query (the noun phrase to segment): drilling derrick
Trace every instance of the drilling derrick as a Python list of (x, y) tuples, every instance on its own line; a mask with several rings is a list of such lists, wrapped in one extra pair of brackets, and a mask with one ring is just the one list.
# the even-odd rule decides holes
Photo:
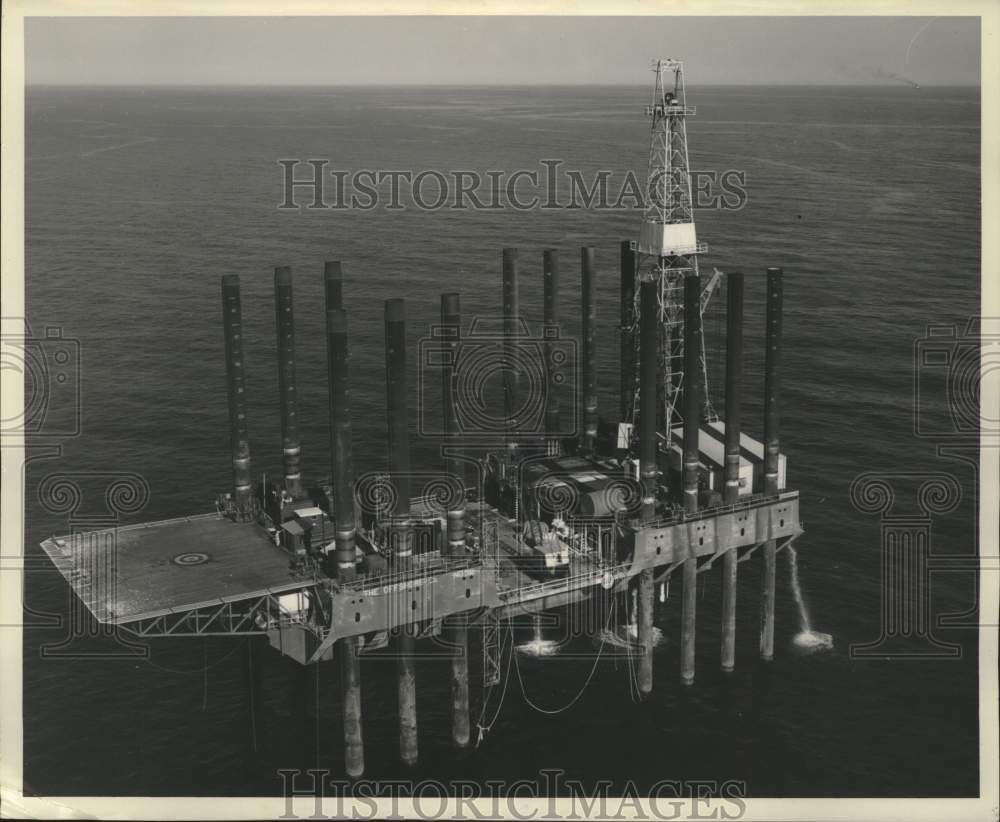
[[(683, 303), (684, 280), (686, 276), (699, 277), (698, 255), (707, 250), (706, 244), (698, 241), (694, 218), (686, 132), (686, 118), (695, 114), (696, 108), (687, 106), (682, 62), (668, 58), (654, 62), (655, 81), (652, 101), (645, 111), (652, 118), (645, 206), (637, 249), (634, 321), (630, 336), (636, 349), (628, 419), (635, 425), (639, 411), (638, 339), (640, 286), (642, 282), (651, 280), (657, 283), (657, 296), (660, 378), (657, 389), (657, 430), (669, 436), (670, 430), (684, 422), (680, 402), (684, 382)], [(703, 334), (699, 331), (699, 361), (705, 388), (701, 412), (704, 418), (714, 420), (715, 415), (707, 396), (707, 372)], [(700, 305), (703, 312), (721, 276), (716, 270), (701, 291)]]
[[(717, 418), (708, 399), (703, 313), (723, 274), (699, 275), (699, 257), (707, 248), (696, 235), (685, 122), (696, 111), (687, 105), (681, 61), (656, 60), (646, 200), (638, 239), (619, 242), (620, 378), (617, 431), (598, 415), (602, 259), (599, 247), (580, 248), (579, 280), (560, 265), (559, 248), (547, 248), (539, 261), (545, 301), (541, 339), (526, 333), (517, 247), (501, 251), (503, 338), (463, 326), (458, 292), (442, 293), (440, 322), (419, 345), (418, 391), (408, 371), (407, 309), (402, 298), (385, 301), (385, 374), (389, 472), (355, 472), (362, 462), (353, 447), (348, 326), (353, 315), (341, 261), (324, 265), (330, 478), (304, 479), (300, 464), (291, 269), (279, 266), (274, 275), (281, 429), (281, 483), (251, 480), (245, 348), (238, 275), (222, 276), (225, 371), (229, 406), (231, 484), (218, 499), (215, 512), (49, 537), (40, 544), (97, 624), (141, 638), (227, 636), (246, 642), (249, 721), (255, 751), (260, 670), (253, 647), (265, 645), (305, 666), (336, 659), (340, 670), (344, 769), (351, 780), (364, 774), (366, 750), (362, 690), (371, 656), (396, 659), (399, 759), (411, 766), (419, 760), (419, 729), (441, 715), (438, 687), (419, 699), (417, 685), (435, 670), (417, 671), (422, 643), (442, 634), (450, 651), (452, 741), (459, 748), (480, 741), (498, 719), (512, 671), (523, 689), (514, 638), (515, 619), (533, 618), (536, 648), (558, 644), (542, 641), (542, 613), (564, 608), (601, 643), (628, 657), (628, 679), (640, 696), (652, 692), (656, 613), (668, 607), (671, 576), (679, 605), (679, 680), (694, 684), (698, 620), (715, 617), (699, 591), (698, 574), (722, 565), (719, 667), (735, 670), (738, 566), (760, 551), (760, 659), (775, 656), (776, 555), (801, 535), (798, 492), (786, 487), (787, 466), (780, 442), (783, 270), (769, 267), (766, 274), (763, 439), (754, 439), (742, 409), (744, 273), (727, 273), (724, 420)], [(562, 385), (577, 373), (574, 341), (561, 337), (559, 295), (568, 282), (580, 282), (582, 390)], [(413, 469), (409, 420), (414, 397), (421, 403), (420, 435), (442, 450), (445, 474)], [(504, 415), (498, 420), (486, 411), (482, 374), (504, 376)], [(469, 693), (476, 671), (471, 648), (482, 653), (483, 710), (474, 726)], [(440, 431), (423, 406), (429, 374), (440, 387)], [(368, 398), (373, 390), (370, 368), (359, 377)], [(470, 632), (482, 629), (482, 642), (470, 643)]]

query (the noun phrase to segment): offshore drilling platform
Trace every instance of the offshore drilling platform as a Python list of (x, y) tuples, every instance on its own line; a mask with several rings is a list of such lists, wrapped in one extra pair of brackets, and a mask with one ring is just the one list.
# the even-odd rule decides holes
[[(635, 638), (625, 642), (641, 694), (652, 692), (655, 590), (679, 571), (681, 582), (680, 680), (694, 683), (698, 576), (719, 561), (722, 567), (720, 665), (727, 672), (735, 667), (737, 566), (757, 555), (761, 564), (759, 652), (764, 661), (773, 657), (776, 553), (800, 535), (798, 492), (785, 488), (785, 460), (779, 449), (782, 271), (773, 267), (766, 272), (766, 328), (763, 442), (742, 431), (743, 274), (701, 276), (688, 162), (685, 120), (696, 111), (687, 105), (681, 62), (663, 59), (655, 64), (648, 194), (638, 241), (623, 241), (620, 250), (621, 403), (612, 421), (599, 420), (596, 377), (596, 266), (594, 248), (581, 249), (583, 321), (578, 409), (559, 408), (568, 357), (558, 328), (559, 258), (555, 249), (543, 254), (544, 311), (542, 340), (527, 346), (519, 302), (518, 249), (502, 252), (503, 329), (490, 356), (503, 364), (505, 429), (483, 440), (483, 409), (462, 392), (485, 374), (483, 347), (462, 327), (459, 294), (445, 293), (420, 376), (440, 371), (443, 471), (418, 485), (410, 463), (406, 311), (402, 298), (385, 302), (385, 357), (389, 463), (387, 473), (356, 476), (352, 440), (348, 332), (341, 262), (326, 262), (325, 283), (331, 461), (329, 478), (307, 484), (300, 470), (291, 271), (278, 267), (274, 276), (283, 468), (281, 482), (254, 481), (248, 433), (239, 278), (221, 278), (233, 475), (232, 489), (219, 495), (214, 513), (48, 539), (41, 545), (98, 623), (139, 636), (265, 635), (277, 651), (306, 666), (336, 660), (342, 671), (345, 770), (353, 778), (365, 771), (361, 686), (365, 656), (388, 646), (397, 662), (400, 757), (408, 764), (418, 759), (416, 642), (443, 635), (452, 663), (452, 737), (458, 747), (470, 744), (470, 630), (481, 631), (483, 684), (488, 688), (500, 680), (503, 629), (519, 616), (590, 603), (609, 625), (608, 601), (634, 595)], [(725, 408), (720, 419), (708, 399), (703, 324), (704, 307), (722, 278), (726, 281)]]

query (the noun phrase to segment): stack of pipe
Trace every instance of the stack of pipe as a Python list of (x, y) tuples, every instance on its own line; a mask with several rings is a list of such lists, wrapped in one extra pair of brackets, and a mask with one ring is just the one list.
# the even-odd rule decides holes
[[(461, 448), (460, 433), (455, 410), (455, 365), (459, 354), (460, 338), (460, 298), (458, 293), (442, 293), (440, 303), (442, 362), (442, 406), (445, 458), (445, 468), (449, 481), (456, 485), (456, 496), (448, 500), (447, 521), (447, 553), (453, 556), (462, 556), (465, 552), (465, 531), (464, 464), (459, 454)], [(459, 485), (463, 493), (458, 495)]]
[(508, 441), (508, 447), (512, 452), (516, 451), (521, 422), (517, 417), (520, 410), (520, 375), (517, 337), (520, 331), (518, 272), (518, 249), (505, 247), (502, 251), (502, 298), (504, 353), (504, 408)]
[(295, 500), (302, 496), (300, 461), (300, 446), (297, 427), (294, 333), (294, 325), (292, 301), (292, 281), (291, 268), (278, 266), (275, 270), (274, 279), (280, 403), (284, 476), (284, 489)]
[[(413, 532), (407, 521), (410, 508), (410, 460), (407, 403), (405, 301), (397, 298), (385, 301), (385, 342), (389, 470), (395, 493), (395, 509), (392, 513), (391, 537), (394, 563), (397, 570), (404, 570), (412, 564)], [(399, 630), (397, 647), (398, 701), (400, 728), (400, 755), (405, 764), (415, 764), (418, 757), (416, 690), (414, 658), (415, 645), (414, 625), (402, 625)]]
[[(737, 503), (739, 494), (739, 472), (741, 457), (741, 407), (743, 344), (743, 273), (733, 272), (727, 275), (727, 342), (725, 396), (725, 504)], [(735, 637), (738, 549), (734, 548), (723, 554), (722, 575), (722, 632), (721, 669), (729, 673), (735, 667)]]
[(628, 421), (629, 410), (635, 388), (634, 381), (635, 372), (633, 327), (635, 319), (634, 314), (636, 262), (635, 241), (622, 241), (620, 246), (620, 421)]
[[(699, 473), (699, 433), (702, 399), (702, 372), (700, 360), (701, 340), (700, 276), (692, 271), (684, 278), (684, 366), (683, 389), (683, 488), (685, 513), (695, 513), (698, 509)], [(684, 560), (683, 572), (681, 660), (681, 680), (683, 684), (692, 684), (695, 676), (695, 644), (697, 589), (697, 559), (691, 545), (691, 555)]]
[(329, 307), (327, 311), (327, 349), (328, 353), (331, 454), (331, 473), (334, 495), (335, 537), (335, 559), (337, 578), (346, 581), (353, 579), (356, 573), (356, 522), (354, 500), (354, 476), (348, 374), (349, 363), (346, 313), (342, 309)]
[[(354, 479), (349, 382), (349, 358), (346, 314), (340, 306), (340, 294), (327, 287), (326, 306), (331, 454), (331, 476), (334, 489), (335, 559), (337, 579), (344, 584), (356, 577), (356, 523), (354, 501)], [(341, 676), (343, 692), (343, 727), (346, 771), (350, 778), (360, 777), (364, 770), (364, 752), (361, 707), (361, 682), (358, 637), (347, 637), (340, 641)], [(328, 265), (326, 283), (330, 284), (330, 270)]]
[(230, 429), (233, 475), (233, 497), (237, 519), (246, 519), (252, 507), (252, 490), (250, 476), (250, 449), (248, 441), (240, 289), (239, 275), (224, 275), (222, 279), (222, 292)]
[[(657, 281), (648, 279), (640, 284), (640, 360), (639, 417), (640, 473), (643, 489), (642, 520), (646, 525), (655, 519), (655, 509), (657, 474), (657, 458), (656, 413), (657, 400), (659, 327)], [(638, 688), (645, 695), (652, 691), (653, 683), (652, 660), (653, 638), (653, 569), (645, 569), (639, 574), (637, 603), (638, 607), (637, 622), (638, 639), (641, 649), (638, 676)]]
[(324, 267), (324, 281), (325, 301), (327, 309), (338, 309), (343, 308), (343, 268), (340, 261), (326, 261)]
[(581, 250), (582, 318), (583, 349), (582, 354), (583, 390), (582, 394), (583, 404), (582, 422), (583, 426), (582, 449), (584, 453), (591, 454), (595, 451), (598, 423), (598, 407), (596, 377), (596, 280), (594, 268), (594, 248), (584, 246)]
[[(465, 527), (464, 466), (459, 454), (461, 445), (459, 428), (454, 408), (456, 367), (460, 344), (461, 322), (459, 293), (446, 293), (441, 295), (441, 306), (442, 384), (442, 408), (446, 455), (445, 466), (449, 481), (460, 483), (460, 494), (449, 501), (447, 513), (447, 553), (455, 559), (466, 554)], [(452, 737), (456, 746), (465, 747), (470, 743), (470, 720), (468, 670), (468, 628), (463, 614), (457, 614), (454, 619), (451, 635), (452, 653)]]
[(547, 438), (547, 453), (551, 456), (558, 456), (561, 450), (559, 437), (560, 419), (558, 370), (555, 366), (554, 360), (556, 348), (554, 342), (559, 336), (558, 296), (559, 284), (559, 272), (558, 253), (554, 248), (543, 251), (543, 258), (544, 354), (546, 363), (545, 422)]
[[(779, 417), (783, 283), (783, 273), (781, 268), (767, 268), (764, 411), (764, 492), (769, 495), (776, 495), (779, 491)], [(769, 539), (762, 548), (762, 603), (760, 653), (763, 660), (768, 661), (773, 660), (774, 631), (776, 542)]]

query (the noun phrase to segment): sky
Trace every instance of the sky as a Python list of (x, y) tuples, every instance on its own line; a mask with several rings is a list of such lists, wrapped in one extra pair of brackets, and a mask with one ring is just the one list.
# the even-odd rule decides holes
[(28, 18), (25, 22), (26, 79), (29, 84), (132, 85), (593, 84), (644, 84), (650, 58), (683, 58), (689, 84), (865, 84), (978, 85), (980, 81), (980, 24), (976, 17), (500, 17), (292, 17)]

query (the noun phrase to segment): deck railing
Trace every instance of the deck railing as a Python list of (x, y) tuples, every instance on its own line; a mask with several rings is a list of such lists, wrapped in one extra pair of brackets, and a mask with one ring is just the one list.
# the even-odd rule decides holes
[(586, 571), (550, 580), (538, 582), (529, 585), (499, 590), (499, 596), (505, 605), (532, 600), (608, 582), (613, 583), (628, 576), (630, 563), (613, 564), (609, 563), (594, 563), (593, 568)]
[(678, 510), (674, 516), (655, 520), (642, 526), (648, 528), (665, 527), (682, 523), (716, 517), (723, 514), (759, 508), (788, 499), (798, 499), (799, 491), (786, 491), (775, 495), (757, 494), (751, 495), (735, 503), (726, 504), (699, 509), (698, 511), (689, 513)]
[(425, 580), (450, 572), (483, 566), (479, 556), (470, 557), (452, 558), (436, 557), (433, 562), (419, 565), (405, 570), (374, 576), (365, 576), (346, 582), (333, 582), (335, 590), (349, 592), (363, 592), (396, 585)]

